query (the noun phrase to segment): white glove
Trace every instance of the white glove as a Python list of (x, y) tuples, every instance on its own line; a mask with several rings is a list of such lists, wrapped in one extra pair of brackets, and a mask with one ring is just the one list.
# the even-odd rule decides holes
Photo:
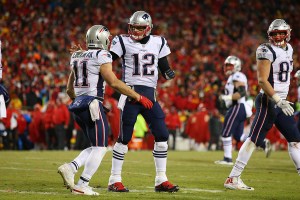
[(299, 70), (295, 73), (294, 77), (296, 78), (300, 78), (300, 70)]
[(286, 100), (281, 99), (277, 94), (274, 94), (272, 97), (278, 107), (280, 107), (285, 115), (290, 116), (292, 116), (294, 112), (294, 110), (292, 106), (290, 105), (294, 103), (292, 103)]
[(232, 100), (232, 95), (221, 95), (220, 98), (225, 101)]

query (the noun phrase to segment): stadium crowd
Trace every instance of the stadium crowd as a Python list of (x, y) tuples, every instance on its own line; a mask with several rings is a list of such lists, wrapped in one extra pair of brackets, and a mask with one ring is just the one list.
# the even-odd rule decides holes
[[(300, 24), (296, 22), (299, 17), (300, 3), (295, 0), (246, 1), (242, 0), (227, 1), (223, 0), (190, 1), (178, 0), (170, 1), (106, 0), (99, 1), (93, 0), (55, 0), (51, 1), (43, 0), (12, 0), (0, 2), (0, 38), (2, 42), (2, 48), (3, 80), (10, 93), (11, 101), (7, 110), (8, 117), (2, 121), (6, 128), (0, 131), (1, 144), (0, 149), (70, 149), (74, 148), (81, 149), (86, 145), (81, 132), (68, 111), (67, 106), (70, 102), (65, 93), (69, 72), (70, 47), (75, 44), (80, 44), (84, 47), (86, 29), (95, 24), (102, 24), (107, 26), (113, 35), (127, 32), (126, 22), (133, 11), (144, 10), (151, 14), (154, 26), (152, 34), (158, 34), (167, 38), (172, 52), (169, 62), (176, 73), (176, 79), (169, 81), (160, 78), (157, 90), (157, 97), (166, 114), (166, 122), (170, 130), (178, 129), (179, 133), (194, 139), (196, 144), (204, 143), (205, 148), (211, 149), (211, 143), (217, 144), (217, 150), (220, 136), (220, 128), (225, 110), (218, 102), (218, 98), (223, 91), (224, 83), (226, 79), (222, 68), (224, 59), (229, 55), (235, 55), (242, 60), (242, 70), (248, 78), (249, 90), (249, 98), (254, 98), (259, 91), (256, 78), (255, 51), (258, 45), (264, 41), (267, 42), (267, 35), (265, 31), (272, 20), (276, 18), (283, 18), (291, 25), (292, 31), (291, 43), (294, 48), (294, 68), (299, 68), (300, 58), (298, 53), (300, 49)], [(112, 134), (111, 141), (117, 138), (118, 130), (118, 118), (119, 112), (116, 107), (118, 96), (111, 88), (107, 88), (105, 105), (112, 110), (108, 114)], [(297, 88), (297, 80), (292, 78), (289, 100), (296, 103), (298, 99)], [(121, 63), (114, 62), (115, 73), (120, 77), (121, 71)], [(273, 143), (279, 142), (280, 135), (275, 129)], [(103, 15), (104, 11), (110, 15)]]

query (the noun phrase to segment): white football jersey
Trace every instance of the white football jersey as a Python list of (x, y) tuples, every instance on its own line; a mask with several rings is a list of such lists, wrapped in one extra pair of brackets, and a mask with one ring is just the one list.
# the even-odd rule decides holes
[(93, 96), (104, 97), (105, 86), (105, 82), (100, 73), (100, 68), (102, 64), (108, 63), (112, 63), (112, 57), (109, 52), (105, 50), (94, 49), (90, 49), (82, 52), (74, 52), (71, 57), (70, 64), (71, 68), (75, 75), (75, 80), (73, 84), (76, 96), (86, 95)]
[(123, 73), (122, 76), (122, 80), (128, 85), (142, 85), (150, 87), (156, 88), (157, 84), (158, 76), (158, 59), (166, 56), (171, 53), (170, 49), (165, 38), (158, 36), (150, 35), (149, 41), (145, 45), (131, 39), (128, 35), (119, 35), (114, 38), (112, 42), (110, 50), (116, 54), (123, 59), (122, 68)]
[[(231, 95), (238, 91), (234, 87), (234, 81), (243, 82), (245, 85), (245, 89), (247, 92), (248, 88), (247, 78), (244, 73), (240, 72), (236, 72), (229, 76), (225, 87), (225, 94), (227, 95)], [(245, 103), (246, 101), (246, 97), (244, 96), (236, 101), (238, 103)], [(226, 107), (230, 107), (232, 101), (226, 101)], [(235, 102), (235, 101), (233, 101), (233, 105)]]
[[(293, 59), (292, 57), (293, 53), (293, 49), (291, 45), (287, 43), (287, 47), (286, 50), (276, 46), (269, 43), (267, 43), (259, 46), (256, 52), (256, 58), (259, 59), (267, 59), (271, 61), (271, 65), (270, 74), (268, 80), (274, 89), (277, 94), (283, 99), (287, 99), (286, 98), (288, 94), (290, 83), (290, 73), (292, 72), (293, 68)], [(263, 90), (259, 91), (263, 93)]]

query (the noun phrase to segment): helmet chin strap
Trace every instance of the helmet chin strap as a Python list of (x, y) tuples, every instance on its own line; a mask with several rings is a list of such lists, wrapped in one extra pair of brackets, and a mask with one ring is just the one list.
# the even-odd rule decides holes
[(283, 39), (281, 42), (275, 42), (274, 40), (274, 45), (279, 47), (284, 48), (286, 47), (286, 43)]

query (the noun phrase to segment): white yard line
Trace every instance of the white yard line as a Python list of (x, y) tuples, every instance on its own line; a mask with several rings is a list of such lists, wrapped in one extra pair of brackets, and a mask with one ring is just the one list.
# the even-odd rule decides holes
[(9, 190), (0, 190), (0, 193), (11, 193), (26, 194), (35, 194), (50, 195), (58, 195), (61, 193), (55, 192), (45, 192), (29, 191), (25, 191)]
[(14, 170), (27, 171), (58, 171), (56, 170), (49, 170), (45, 169), (33, 168), (35, 169), (27, 168), (23, 168), (9, 167), (0, 167), (0, 169), (10, 170)]

